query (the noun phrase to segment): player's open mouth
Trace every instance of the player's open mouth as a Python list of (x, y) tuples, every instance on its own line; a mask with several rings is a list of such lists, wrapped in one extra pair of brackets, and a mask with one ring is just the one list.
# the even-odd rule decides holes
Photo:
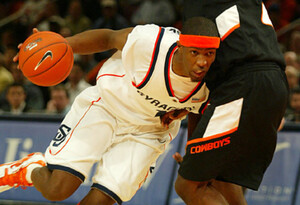
[(205, 71), (199, 71), (201, 72), (197, 71), (199, 72), (194, 71), (192, 72), (195, 77), (198, 78), (202, 78), (200, 79), (204, 78), (205, 74)]

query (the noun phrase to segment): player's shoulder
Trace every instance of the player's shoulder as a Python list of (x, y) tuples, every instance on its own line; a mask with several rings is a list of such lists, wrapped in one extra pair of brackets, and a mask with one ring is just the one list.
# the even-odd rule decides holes
[(152, 55), (154, 47), (158, 45), (161, 47), (168, 48), (173, 44), (179, 39), (179, 30), (175, 28), (171, 27), (161, 27), (157, 25), (153, 24), (148, 24), (144, 25), (140, 25), (136, 26), (128, 36), (126, 43), (123, 49), (123, 56), (127, 53), (132, 52), (134, 49), (136, 53), (135, 55), (138, 55), (147, 53), (147, 55)]
[(166, 33), (170, 35), (179, 35), (180, 34), (180, 30), (174, 27), (166, 27), (164, 28)]
[(161, 32), (163, 32), (168, 35), (179, 35), (180, 33), (180, 32), (177, 28), (171, 27), (163, 27), (153, 24), (144, 24), (146, 25), (141, 25), (135, 26), (133, 30), (132, 29), (132, 34), (137, 35), (148, 36), (152, 36)]
[(150, 36), (156, 34), (159, 32), (160, 28), (158, 25), (152, 24), (147, 24), (145, 25), (139, 25), (135, 26), (131, 33), (131, 35)]

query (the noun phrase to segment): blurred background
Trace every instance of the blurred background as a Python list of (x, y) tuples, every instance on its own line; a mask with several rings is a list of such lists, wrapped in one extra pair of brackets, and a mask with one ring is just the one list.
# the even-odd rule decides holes
[[(57, 132), (61, 120), (68, 111), (75, 97), (85, 88), (95, 84), (95, 78), (99, 69), (105, 60), (116, 51), (112, 50), (91, 55), (75, 55), (72, 72), (64, 82), (51, 88), (34, 85), (27, 80), (12, 59), (18, 52), (18, 44), (22, 43), (32, 33), (32, 29), (36, 27), (41, 31), (48, 30), (59, 33), (65, 37), (76, 34), (88, 29), (103, 28), (119, 29), (140, 24), (154, 23), (163, 26), (171, 26), (181, 29), (182, 21), (181, 13), (183, 8), (184, 0), (42, 0), (0, 0), (0, 7), (0, 163), (14, 160), (34, 151), (43, 151)], [(300, 205), (300, 110), (300, 0), (265, 0), (264, 2), (277, 34), (279, 44), (286, 61), (286, 72), (290, 89), (290, 101), (282, 125), (282, 129), (279, 133), (278, 142), (273, 162), (267, 171), (264, 181), (258, 192), (254, 192), (246, 190), (245, 194), (249, 205)], [(172, 142), (168, 151), (159, 158), (159, 162), (150, 178), (133, 199), (125, 204), (142, 205), (168, 205), (183, 204), (174, 191), (173, 185), (178, 169), (177, 165), (170, 156), (176, 151), (184, 153), (184, 145), (186, 137), (186, 123), (183, 123), (179, 136)], [(31, 187), (25, 191), (19, 188), (6, 192), (0, 193), (0, 204), (54, 204), (46, 200)], [(88, 178), (81, 188), (68, 200), (58, 204), (76, 204), (87, 192), (92, 181)]]

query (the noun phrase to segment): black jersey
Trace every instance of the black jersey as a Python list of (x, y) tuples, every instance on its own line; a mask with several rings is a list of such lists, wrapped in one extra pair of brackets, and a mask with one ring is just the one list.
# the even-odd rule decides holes
[[(217, 51), (217, 56), (215, 61), (211, 67), (206, 79), (209, 82), (222, 82), (226, 76), (230, 75), (231, 71), (237, 69), (241, 72), (244, 64), (248, 64), (260, 62), (269, 62), (276, 63), (283, 71), (285, 68), (285, 64), (283, 56), (278, 44), (276, 34), (272, 26), (263, 22), (263, 17), (264, 7), (261, 0), (185, 0), (184, 18), (187, 19), (196, 16), (204, 16), (214, 21), (217, 25), (220, 33), (220, 27), (227, 23), (227, 19), (222, 21), (223, 13), (232, 8), (237, 10), (237, 14), (234, 13), (227, 15), (230, 22), (236, 14), (239, 25), (231, 30), (227, 36), (220, 36), (222, 40), (220, 47)], [(268, 18), (267, 12), (265, 9), (265, 14)]]

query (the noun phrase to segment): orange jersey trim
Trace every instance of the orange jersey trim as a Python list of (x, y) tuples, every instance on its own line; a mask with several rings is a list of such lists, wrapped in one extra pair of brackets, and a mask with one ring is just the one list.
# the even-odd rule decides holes
[(101, 77), (106, 76), (119, 77), (124, 77), (125, 75), (126, 74), (121, 75), (111, 74), (105, 74), (98, 76), (96, 80), (97, 80)]
[(197, 143), (201, 142), (206, 141), (217, 138), (230, 134), (234, 132), (239, 128), (237, 127), (234, 128), (228, 131), (214, 135), (213, 135), (209, 137), (201, 138), (188, 141), (186, 145), (187, 146), (191, 144)]
[(69, 138), (60, 150), (55, 153), (52, 153), (50, 148), (49, 152), (51, 155), (56, 155), (67, 145), (69, 141), (72, 137), (73, 133), (82, 120), (90, 109), (94, 104), (96, 102), (100, 101), (101, 99), (101, 97), (100, 97), (96, 100), (92, 101), (90, 105), (83, 115), (80, 119), (76, 125), (73, 129), (71, 133)]
[(235, 30), (240, 27), (240, 24), (238, 24), (236, 25), (229, 30), (228, 30), (226, 34), (225, 33), (221, 39), (223, 42), (225, 39), (226, 38)]

